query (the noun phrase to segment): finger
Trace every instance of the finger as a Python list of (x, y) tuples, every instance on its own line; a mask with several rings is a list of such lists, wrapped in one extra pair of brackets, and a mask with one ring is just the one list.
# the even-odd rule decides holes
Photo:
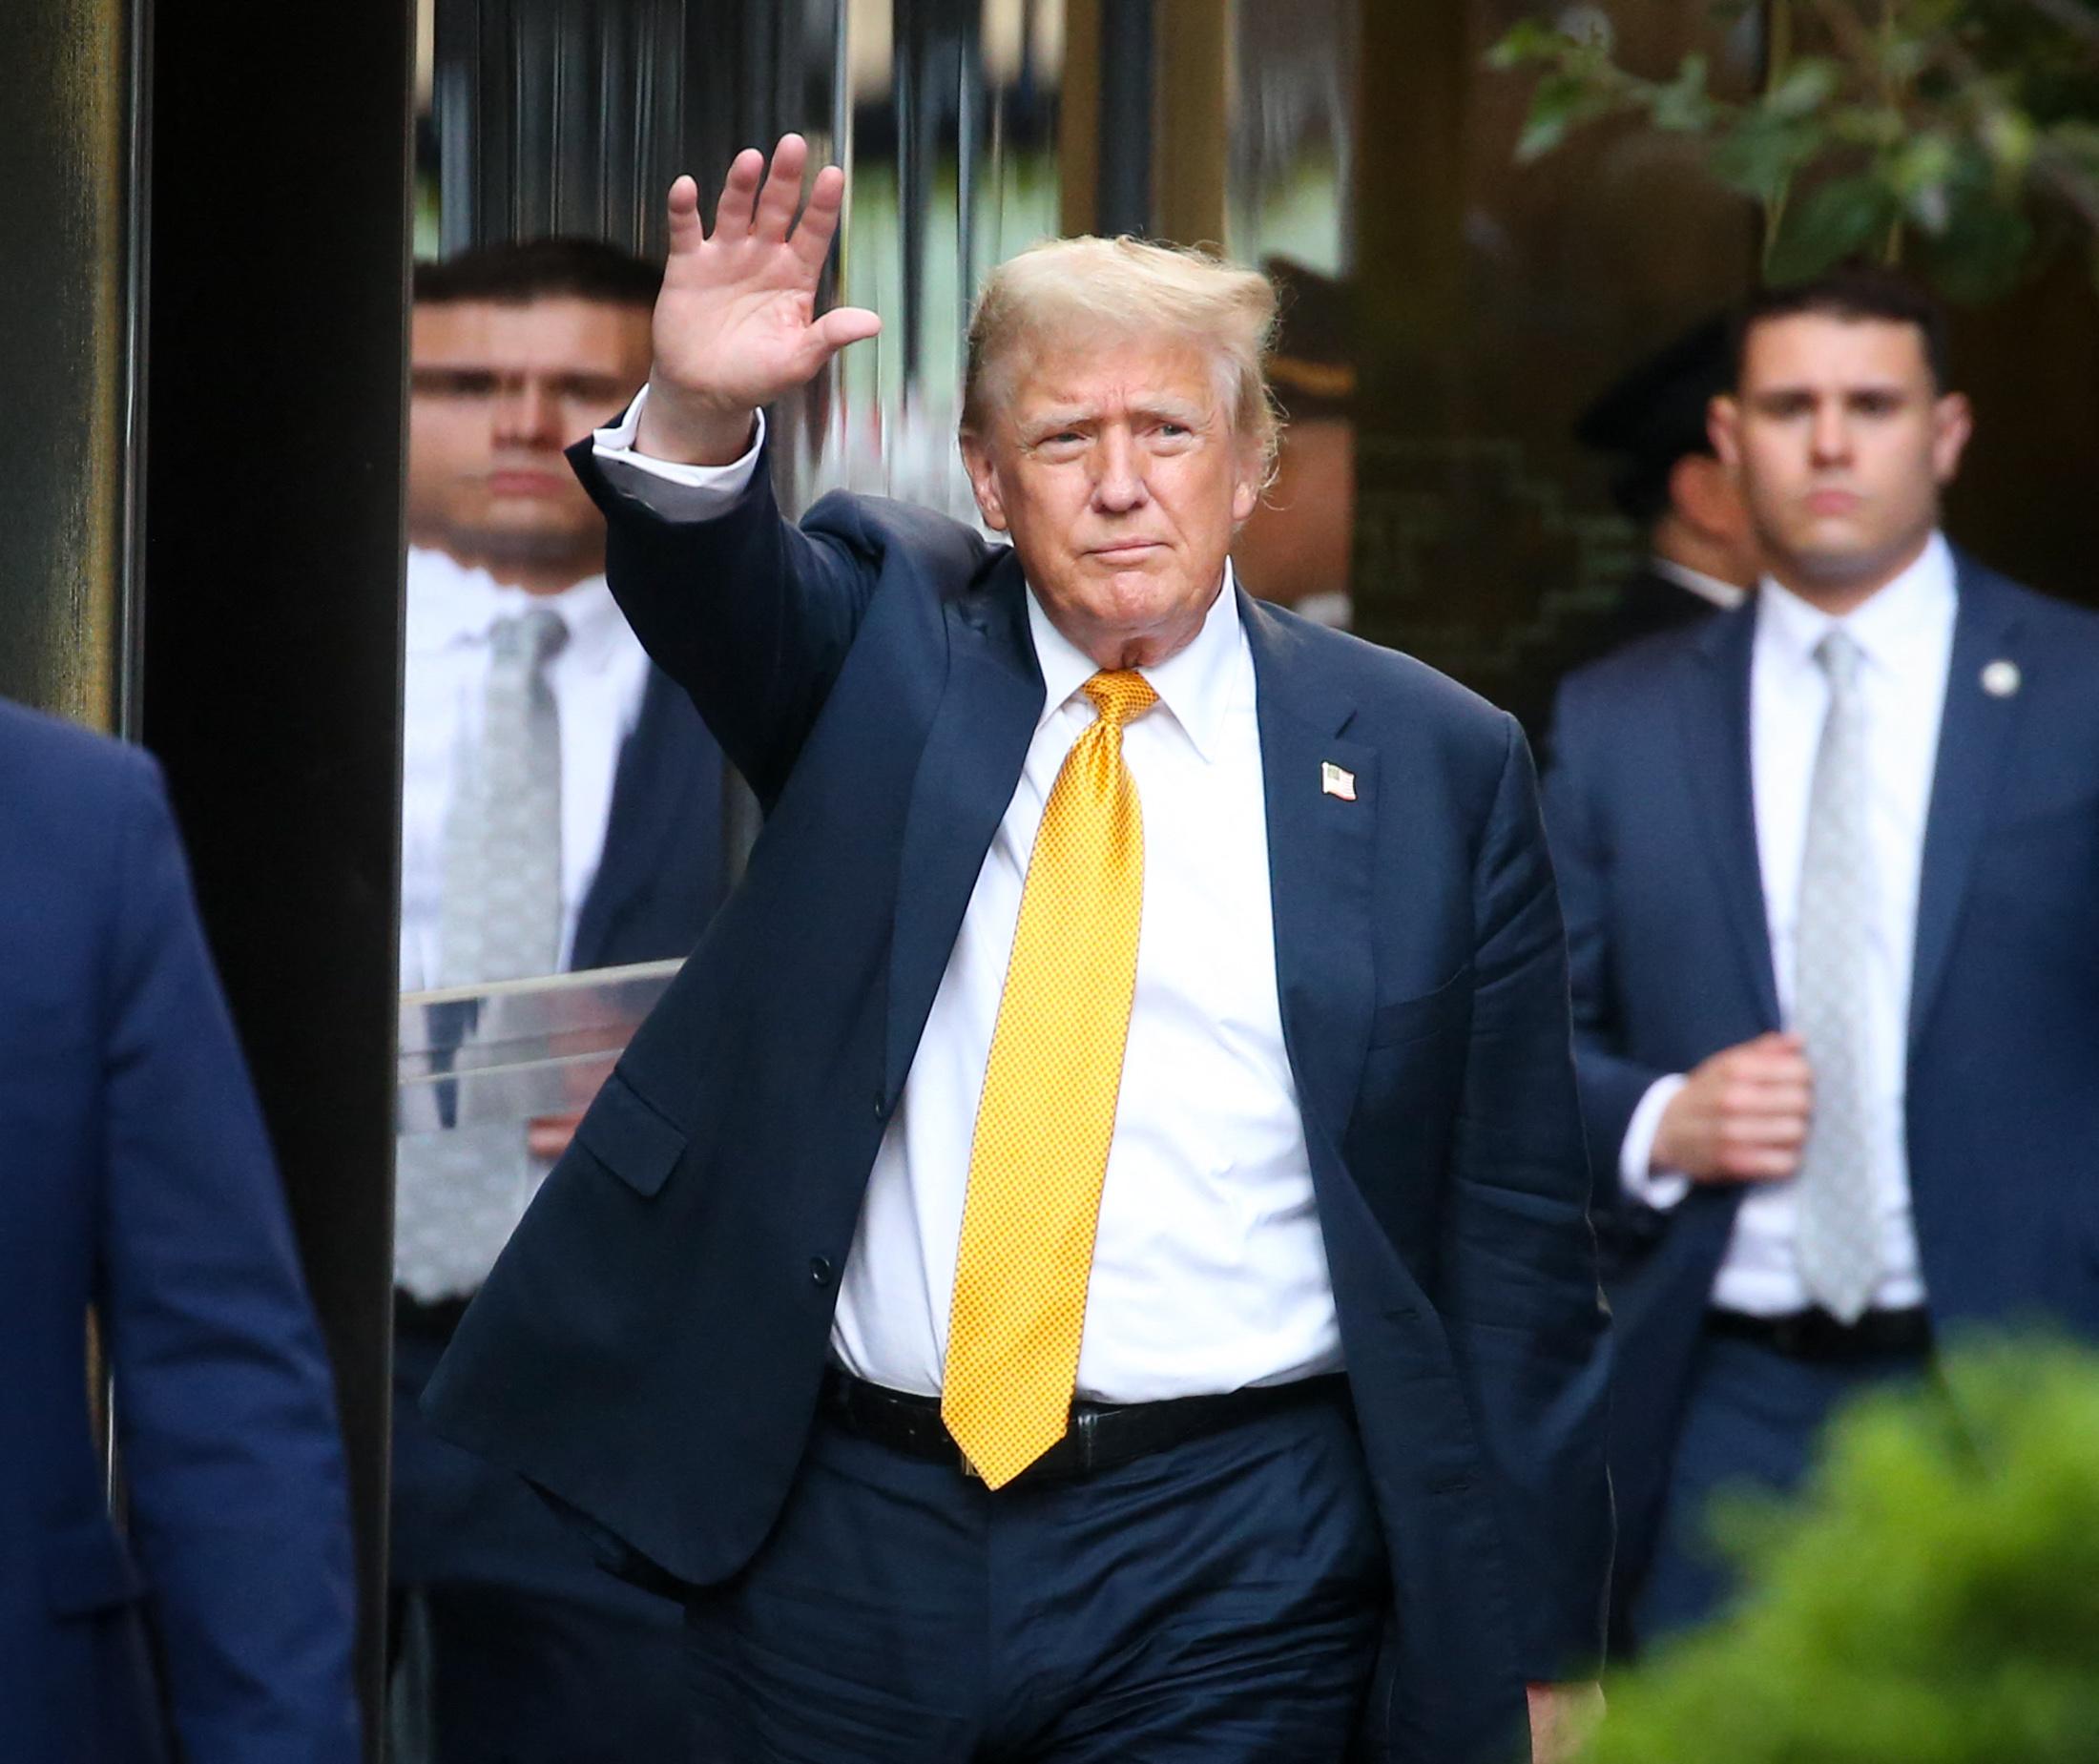
[(807, 206), (791, 240), (796, 255), (813, 279), (821, 273), (839, 225), (843, 204), (845, 179), (842, 169), (834, 165), (824, 167), (818, 173)]
[(803, 176), (807, 158), (807, 145), (800, 135), (790, 134), (782, 136), (774, 152), (771, 170), (759, 197), (751, 221), (751, 234), (767, 243), (785, 241), (796, 212), (800, 205)]
[(1731, 1179), (1744, 1181), (1773, 1181), (1790, 1178), (1798, 1171), (1798, 1153), (1794, 1149), (1772, 1147), (1768, 1148), (1723, 1148), (1717, 1161), (1721, 1173)]
[(690, 176), (679, 176), (671, 187), (667, 200), (669, 249), (673, 257), (696, 249), (704, 239), (699, 214), (697, 181)]
[(1770, 1086), (1800, 1087), (1812, 1085), (1813, 1075), (1809, 1063), (1798, 1055), (1786, 1053), (1758, 1056), (1742, 1055), (1730, 1065), (1728, 1082)]
[(827, 312), (814, 322), (812, 329), (826, 354), (833, 354), (854, 342), (874, 337), (882, 328), (881, 317), (871, 310), (854, 307), (839, 307)]
[(1723, 1146), (1735, 1149), (1777, 1147), (1798, 1149), (1804, 1142), (1808, 1131), (1805, 1117), (1747, 1115), (1729, 1118), (1721, 1123), (1718, 1131)]
[(754, 148), (747, 148), (738, 154), (729, 168), (717, 207), (712, 237), (720, 238), (725, 232), (732, 238), (747, 233), (751, 225), (754, 206), (765, 167), (764, 156)]
[(1736, 1080), (1724, 1087), (1717, 1099), (1720, 1114), (1784, 1115), (1806, 1116), (1812, 1105), (1812, 1088), (1799, 1082), (1766, 1084)]

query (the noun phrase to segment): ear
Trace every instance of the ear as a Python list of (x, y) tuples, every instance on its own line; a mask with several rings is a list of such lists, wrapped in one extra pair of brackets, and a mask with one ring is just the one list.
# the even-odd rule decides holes
[(1741, 412), (1738, 401), (1733, 395), (1723, 394), (1710, 400), (1707, 416), (1708, 437), (1719, 461), (1732, 471), (1738, 468), (1741, 462), (1739, 434)]
[(1942, 487), (1949, 485), (1956, 476), (1963, 454), (1973, 429), (1972, 406), (1964, 394), (1949, 393), (1936, 400), (1933, 414), (1932, 461), (1936, 482)]
[(1250, 519), (1260, 500), (1264, 474), (1258, 449), (1242, 446), (1237, 451), (1236, 472), (1233, 488), (1232, 516), (1235, 528)]
[(1693, 453), (1683, 456), (1670, 468), (1669, 487), (1672, 504), (1677, 514), (1705, 538), (1727, 544), (1738, 543), (1746, 529), (1745, 510), (1730, 468), (1719, 460), (1705, 454)]
[(997, 470), (989, 448), (981, 437), (966, 430), (959, 436), (960, 448), (980, 513), (988, 529), (1002, 533), (1009, 529)]

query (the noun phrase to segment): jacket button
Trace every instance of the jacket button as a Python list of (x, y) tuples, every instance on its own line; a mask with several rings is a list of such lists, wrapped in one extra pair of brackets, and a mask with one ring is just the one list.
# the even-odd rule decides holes
[(888, 1111), (883, 1091), (878, 1088), (873, 1096), (873, 1117), (879, 1122), (885, 1121)]
[(809, 1265), (810, 1277), (814, 1285), (820, 1288), (829, 1286), (833, 1276), (833, 1266), (829, 1259), (821, 1256), (811, 1257)]

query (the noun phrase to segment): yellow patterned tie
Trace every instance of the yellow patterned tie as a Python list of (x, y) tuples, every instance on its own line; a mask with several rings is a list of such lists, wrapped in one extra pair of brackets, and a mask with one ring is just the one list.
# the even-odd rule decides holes
[(1122, 726), (1158, 700), (1139, 673), (1098, 673), (1083, 686), (1099, 716), (1072, 744), (1048, 800), (1031, 856), (976, 1123), (956, 1274), (943, 1395), (943, 1420), (977, 1472), (994, 1489), (1012, 1480), (1063, 1435), (1069, 1425), (1103, 1182), (1113, 1130), (1133, 991), (1143, 889), (1143, 834), (1138, 794), (1122, 755)]

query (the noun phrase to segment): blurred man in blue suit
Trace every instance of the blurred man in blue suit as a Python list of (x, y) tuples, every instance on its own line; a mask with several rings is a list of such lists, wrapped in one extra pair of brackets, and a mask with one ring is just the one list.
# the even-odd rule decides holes
[(1734, 390), (1713, 405), (1713, 440), (1742, 488), (1769, 571), (1754, 604), (1603, 661), (1564, 685), (1546, 796), (1570, 940), (1582, 1090), (1599, 1190), (1620, 1356), (1611, 1458), (1620, 1503), (1619, 1625), (1643, 1643), (1700, 1620), (1728, 1589), (1704, 1530), (1712, 1491), (1731, 1480), (1781, 1490), (1798, 1483), (1830, 1410), (1867, 1384), (1919, 1373), (1946, 1327), (2035, 1319), (2099, 1335), (2099, 619), (2032, 595), (1952, 550), (1939, 532), (1940, 491), (1955, 475), (1972, 419), (1948, 381), (1942, 320), (1921, 294), (1884, 274), (1858, 272), (1760, 297), (1739, 325)]
[(613, 1076), (464, 1320), (426, 1401), (439, 1429), (525, 1474), (593, 1526), (608, 1556), (687, 1598), (698, 1757), (1229, 1764), (1340, 1757), (1359, 1728), (1372, 1757), (1501, 1764), (1529, 1719), (1537, 1758), (1568, 1756), (1569, 1717), (1591, 1707), (1611, 1525), (1602, 1439), (1607, 1362), (1567, 1018), (1564, 945), (1527, 748), (1513, 721), (1412, 660), (1256, 603), (1236, 587), (1227, 550), (1266, 480), (1275, 426), (1260, 368), (1276, 299), (1264, 278), (1186, 253), (1101, 239), (1040, 247), (994, 274), (974, 319), (962, 439), (981, 514), (1012, 548), (926, 511), (845, 495), (788, 524), (772, 502), (759, 411), (880, 323), (870, 312), (813, 309), (844, 184), (824, 168), (799, 222), (806, 148), (796, 136), (734, 163), (709, 237), (680, 179), (648, 393), (572, 458), (610, 515), (609, 579), (646, 645), (691, 693), (768, 810), (748, 874)]
[[(0, 1753), (12, 1764), (152, 1764), (177, 1755), (203, 1764), (353, 1764), (361, 1755), (350, 1672), (355, 1603), (344, 1483), (329, 1367), (304, 1291), (268, 1145), (199, 928), (157, 770), (139, 753), (0, 702), (0, 1190), (8, 1214), (0, 1237)], [(86, 1355), (91, 1309), (114, 1380), (114, 1413), (127, 1514), (121, 1532), (109, 1516)]]

